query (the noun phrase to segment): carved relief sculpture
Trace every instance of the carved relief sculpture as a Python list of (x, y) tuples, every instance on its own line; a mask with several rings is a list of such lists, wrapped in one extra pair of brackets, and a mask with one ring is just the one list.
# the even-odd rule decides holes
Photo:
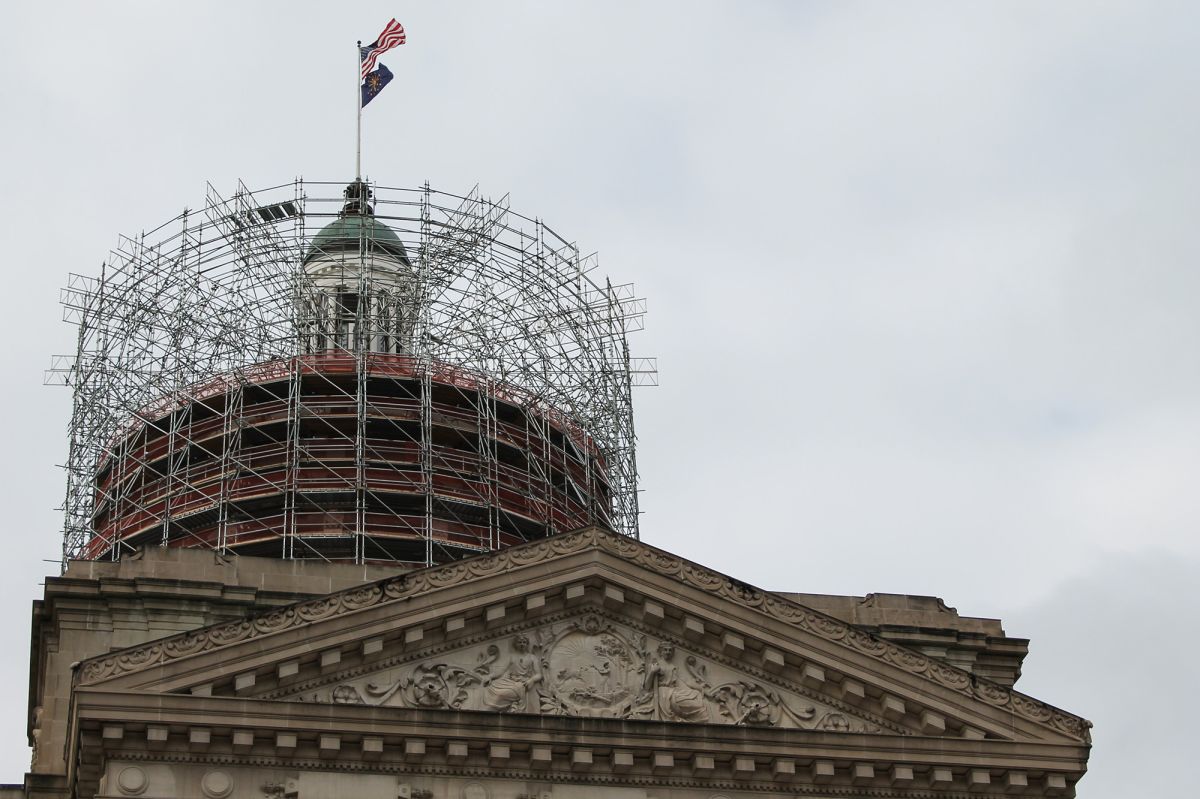
[(483, 705), (490, 709), (502, 712), (530, 712), (528, 699), (531, 689), (543, 681), (539, 659), (530, 653), (530, 643), (528, 637), (522, 634), (514, 637), (512, 643), (514, 653), (504, 670), (497, 677), (486, 677), (483, 681)]
[[(781, 727), (861, 732), (879, 730), (878, 726), (756, 682), (721, 665), (678, 651), (674, 643), (664, 640), (651, 647), (645, 636), (625, 629), (592, 613), (563, 624), (539, 628), (534, 634), (517, 634), (510, 641), (507, 659), (495, 643), (440, 660), (396, 668), (293, 699), (429, 709), (480, 710), (499, 712)], [(459, 658), (476, 665), (456, 665)]]
[(640, 651), (645, 639), (639, 636), (635, 642), (594, 615), (589, 615), (568, 625), (556, 635), (553, 630), (546, 630), (548, 655), (546, 661), (550, 678), (541, 711), (551, 714), (618, 718), (629, 717), (639, 690), (643, 666)]
[(645, 673), (644, 690), (652, 695), (651, 699), (655, 704), (656, 718), (669, 721), (709, 722), (707, 699), (713, 697), (711, 692), (706, 698), (703, 673), (694, 657), (688, 656), (686, 662), (693, 679), (689, 679), (674, 662), (675, 648), (670, 642), (664, 641), (657, 646), (657, 651)]

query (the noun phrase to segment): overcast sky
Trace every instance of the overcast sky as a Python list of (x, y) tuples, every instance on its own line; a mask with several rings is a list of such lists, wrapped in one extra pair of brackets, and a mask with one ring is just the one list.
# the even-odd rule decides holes
[(257, 187), (293, 179), (349, 180), (354, 161), (353, 46), (398, 16), (410, 42), (383, 59), (397, 78), (365, 111), (365, 172), (380, 183), (512, 195), (512, 207), (601, 254), (601, 272), (636, 285), (651, 305), (646, 331), (633, 337), (634, 354), (660, 357), (661, 385), (635, 395), (643, 494), (642, 539), (769, 589), (857, 594), (885, 591), (939, 595), (963, 614), (1002, 617), (1009, 635), (1033, 638), (1020, 689), (1095, 721), (1095, 749), (1080, 797), (1164, 796), (1194, 758), (1200, 526), (1200, 202), (1200, 5), (1186, 2), (568, 3), (289, 3), (14, 3), (0, 29), (0, 162), (8, 292), (3, 333), (7, 557), (0, 561), (5, 721), (0, 728), (0, 781), (19, 782), (29, 760), (24, 735), (30, 602), (59, 555), (69, 393), (41, 385), (51, 356), (74, 348), (56, 301), (69, 272), (94, 273), (119, 233), (135, 234), (203, 202), (205, 180), (228, 195), (238, 177)]

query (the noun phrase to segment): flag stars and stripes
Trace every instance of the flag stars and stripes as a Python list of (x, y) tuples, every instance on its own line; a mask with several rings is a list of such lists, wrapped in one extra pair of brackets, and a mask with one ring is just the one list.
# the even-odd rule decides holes
[(406, 37), (403, 26), (393, 18), (387, 25), (383, 31), (371, 45), (360, 47), (360, 58), (362, 63), (361, 75), (364, 80), (375, 68), (376, 59), (381, 54), (397, 46), (405, 43)]

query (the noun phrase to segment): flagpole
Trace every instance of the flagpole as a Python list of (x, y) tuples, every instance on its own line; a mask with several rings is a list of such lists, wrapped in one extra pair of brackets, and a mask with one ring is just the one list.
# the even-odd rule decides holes
[(362, 95), (361, 88), (362, 80), (361, 71), (362, 67), (361, 52), (361, 39), (356, 43), (356, 94), (357, 112), (356, 135), (356, 165), (355, 169), (356, 181), (361, 181), (361, 148), (362, 116)]

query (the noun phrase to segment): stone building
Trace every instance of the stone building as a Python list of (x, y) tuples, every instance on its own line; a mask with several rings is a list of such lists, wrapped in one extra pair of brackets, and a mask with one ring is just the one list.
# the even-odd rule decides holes
[[(392, 201), (390, 227), (375, 216), (370, 187), (357, 180), (327, 214), (308, 183), (269, 205), (258, 195), (209, 202), (209, 229), (197, 234), (185, 213), (176, 254), (152, 245), (106, 273), (125, 283), (82, 291), (77, 304), (92, 330), (108, 325), (93, 347), (82, 328), (76, 371), (65, 568), (33, 608), (28, 724), (33, 763), (23, 785), (0, 787), (0, 798), (107, 799), (749, 799), (754, 796), (859, 797), (1073, 796), (1089, 754), (1089, 722), (1015, 690), (1027, 644), (993, 620), (961, 616), (937, 598), (879, 594), (855, 597), (769, 592), (639, 541), (629, 388), (634, 375), (624, 337), (632, 301), (610, 284), (591, 283), (579, 253), (534, 219), (534, 235), (504, 225), (508, 207), (472, 196), (448, 211), (428, 190)], [(335, 217), (313, 237), (304, 226)]]
[(766, 592), (653, 547), (597, 528), (587, 528), (445, 565), (399, 574), (371, 567), (245, 557), (227, 560), (210, 551), (152, 548), (117, 562), (74, 561), (35, 607), (30, 693), (33, 766), (22, 795), (54, 797), (319, 797), (496, 799), (602, 797), (678, 799), (757, 796), (1072, 796), (1087, 764), (1089, 722), (1015, 691), (1026, 641), (1006, 637), (998, 621), (962, 617), (936, 599), (890, 595), (836, 597)]

